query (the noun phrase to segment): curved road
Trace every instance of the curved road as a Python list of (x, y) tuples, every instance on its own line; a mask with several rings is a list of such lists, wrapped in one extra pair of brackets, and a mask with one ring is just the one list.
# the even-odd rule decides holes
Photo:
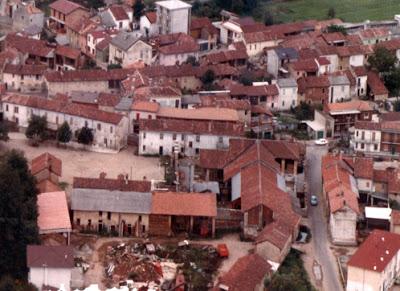
[(327, 153), (327, 146), (322, 146), (308, 145), (306, 153), (306, 177), (309, 189), (309, 193), (318, 196), (319, 203), (318, 206), (308, 206), (309, 212), (308, 212), (311, 225), (312, 237), (315, 259), (322, 269), (323, 287), (323, 291), (339, 291), (343, 290), (339, 275), (336, 261), (329, 247), (330, 245), (326, 218), (323, 207), (322, 187), (321, 166), (321, 157)]

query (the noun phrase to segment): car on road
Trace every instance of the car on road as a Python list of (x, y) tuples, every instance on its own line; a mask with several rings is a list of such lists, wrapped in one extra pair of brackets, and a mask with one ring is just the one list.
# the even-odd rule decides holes
[(313, 206), (317, 206), (318, 204), (318, 199), (316, 195), (312, 195), (310, 199), (310, 204)]
[(328, 144), (328, 140), (327, 139), (321, 138), (322, 139), (318, 139), (313, 142), (317, 145), (324, 145)]

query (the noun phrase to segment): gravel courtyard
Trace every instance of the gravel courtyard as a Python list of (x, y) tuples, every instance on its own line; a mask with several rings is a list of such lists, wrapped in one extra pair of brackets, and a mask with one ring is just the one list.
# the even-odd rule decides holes
[(163, 169), (159, 167), (159, 158), (137, 156), (133, 154), (133, 148), (128, 148), (123, 150), (117, 154), (108, 154), (85, 151), (60, 148), (52, 145), (45, 145), (41, 144), (38, 148), (30, 146), (24, 134), (20, 133), (9, 133), (10, 140), (6, 143), (1, 143), (2, 150), (15, 148), (24, 151), (26, 157), (29, 161), (33, 158), (45, 152), (49, 152), (62, 160), (62, 174), (61, 181), (66, 182), (71, 186), (74, 176), (89, 177), (98, 177), (100, 172), (106, 172), (108, 178), (116, 178), (119, 173), (127, 174), (134, 179), (143, 179), (144, 175), (149, 180), (153, 179), (158, 180), (163, 178)]

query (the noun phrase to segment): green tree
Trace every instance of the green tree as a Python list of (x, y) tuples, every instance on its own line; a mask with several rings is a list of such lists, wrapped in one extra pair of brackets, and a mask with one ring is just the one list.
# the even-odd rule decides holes
[(134, 14), (135, 19), (137, 20), (141, 19), (140, 18), (143, 14), (145, 9), (145, 5), (142, 0), (136, 0), (133, 6)]
[(120, 69), (122, 68), (121, 64), (117, 63), (112, 63), (114, 64), (110, 64), (107, 66), (107, 70)]
[(305, 102), (301, 102), (299, 105), (292, 109), (293, 114), (294, 113), (297, 120), (308, 120), (313, 119), (314, 110), (312, 107), (312, 106)]
[(374, 52), (368, 59), (368, 61), (371, 67), (372, 68), (376, 70), (380, 73), (386, 73), (390, 71), (395, 67), (396, 61), (396, 55), (391, 52), (384, 47), (380, 46), (377, 46), (374, 51)]
[(392, 96), (399, 96), (400, 94), (400, 68), (393, 68), (391, 71), (386, 74), (384, 74), (384, 83), (389, 92), (389, 95)]
[(345, 27), (340, 25), (333, 25), (335, 24), (328, 26), (327, 28), (327, 32), (331, 33), (335, 32), (339, 32), (343, 34), (343, 35), (347, 35), (347, 31)]
[(335, 18), (336, 14), (336, 12), (334, 8), (332, 7), (331, 6), (328, 10), (327, 14), (328, 18), (333, 19), (331, 18)]
[(72, 136), (72, 132), (69, 125), (65, 120), (64, 123), (58, 128), (56, 137), (58, 142), (66, 144), (67, 143), (71, 140)]
[(7, 123), (3, 120), (4, 121), (0, 121), (0, 140), (4, 141), (8, 141), (9, 139), (8, 132), (9, 134), (9, 129)]
[(27, 138), (37, 140), (45, 140), (47, 137), (47, 120), (46, 116), (42, 116), (33, 115), (29, 121), (28, 124), (25, 134)]
[(275, 24), (274, 18), (272, 13), (270, 11), (266, 11), (264, 15), (264, 24), (267, 26)]
[(209, 85), (213, 83), (215, 79), (215, 74), (213, 70), (210, 69), (206, 71), (201, 77), (202, 78), (200, 78), (204, 85)]
[[(398, 98), (395, 102), (394, 100), (393, 106), (393, 110), (396, 112), (400, 112), (400, 101)], [(400, 208), (399, 209), (400, 211)]]
[(35, 179), (31, 174), (29, 170), (27, 161), (22, 152), (15, 150), (6, 152), (0, 156), (0, 254), (0, 274), (4, 275), (9, 274), (16, 278), (21, 279), (25, 278), (27, 273), (26, 262), (26, 248), (28, 244), (35, 244), (39, 243), (38, 229), (37, 224), (37, 192)]
[(77, 136), (78, 142), (85, 145), (88, 145), (92, 143), (94, 138), (92, 130), (85, 126), (86, 127), (82, 127), (79, 131), (78, 129)]
[(197, 60), (194, 56), (188, 56), (186, 62), (186, 64), (189, 64), (193, 66), (199, 66), (199, 62)]

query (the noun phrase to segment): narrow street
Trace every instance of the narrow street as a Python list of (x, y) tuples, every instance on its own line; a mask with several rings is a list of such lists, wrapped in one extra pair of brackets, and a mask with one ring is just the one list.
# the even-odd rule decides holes
[(321, 165), (321, 157), (327, 153), (327, 146), (322, 146), (308, 145), (306, 153), (307, 167), (307, 172), (306, 177), (310, 195), (316, 195), (319, 201), (318, 206), (311, 206), (309, 203), (309, 216), (312, 234), (312, 242), (314, 250), (315, 260), (320, 265), (322, 270), (323, 286), (323, 291), (336, 291), (343, 290), (340, 280), (336, 261), (329, 247), (330, 245), (326, 217), (324, 213), (324, 206), (322, 194)]

